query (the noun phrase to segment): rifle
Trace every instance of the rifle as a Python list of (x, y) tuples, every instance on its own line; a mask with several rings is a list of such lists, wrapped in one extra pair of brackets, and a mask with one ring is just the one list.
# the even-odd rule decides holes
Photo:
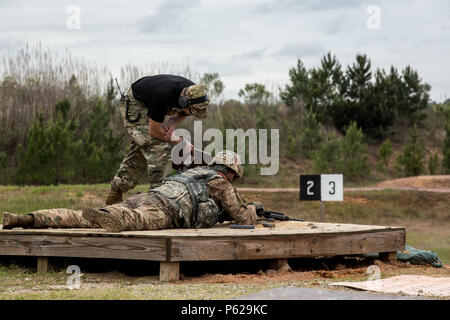
[(262, 219), (258, 219), (258, 221), (271, 219), (273, 222), (273, 220), (286, 221), (305, 221), (301, 219), (291, 218), (282, 213), (271, 211), (263, 210), (265, 211), (257, 211), (257, 216), (262, 217), (264, 217)]
[[(272, 223), (274, 220), (285, 221), (305, 221), (301, 219), (291, 218), (282, 213), (271, 211), (261, 210), (257, 210), (257, 216), (261, 217), (263, 218), (257, 219), (257, 224), (260, 224), (267, 228), (274, 228), (276, 224)], [(230, 227), (232, 229), (255, 229), (255, 225), (241, 225), (231, 224)], [(266, 221), (267, 222), (262, 222), (262, 221)]]

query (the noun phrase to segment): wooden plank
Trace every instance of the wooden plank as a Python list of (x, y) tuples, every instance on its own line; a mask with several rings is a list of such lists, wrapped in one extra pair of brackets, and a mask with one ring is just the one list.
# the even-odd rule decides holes
[(40, 273), (46, 273), (48, 270), (48, 257), (37, 257), (37, 272)]
[(276, 221), (276, 228), (265, 228), (259, 224), (254, 230), (230, 229), (229, 227), (230, 223), (218, 224), (211, 228), (199, 229), (176, 229), (158, 230), (136, 231), (129, 231), (118, 233), (109, 233), (101, 229), (16, 229), (0, 230), (0, 234), (35, 235), (47, 235), (99, 237), (116, 238), (163, 238), (190, 237), (194, 238), (203, 237), (219, 237), (217, 238), (244, 236), (279, 236), (283, 237), (287, 235), (316, 234), (329, 233), (327, 234), (353, 232), (378, 232), (382, 230), (404, 230), (404, 228), (384, 226), (378, 226), (347, 224), (325, 223), (314, 222)]
[(397, 252), (395, 251), (391, 252), (381, 252), (379, 253), (379, 257), (381, 261), (390, 262), (397, 261)]
[(81, 257), (92, 258), (134, 259), (141, 260), (166, 261), (166, 239), (121, 238), (111, 237), (86, 237), (35, 235), (0, 234), (0, 255), (37, 256)]
[(180, 276), (180, 262), (160, 262), (160, 281), (178, 281)]
[(311, 235), (287, 236), (283, 238), (252, 237), (231, 239), (227, 238), (221, 239), (211, 238), (207, 239), (177, 238), (172, 238), (171, 261), (229, 260), (244, 260), (324, 256), (386, 252), (391, 252), (405, 249), (405, 230), (395, 230), (367, 233), (356, 233), (336, 235)]

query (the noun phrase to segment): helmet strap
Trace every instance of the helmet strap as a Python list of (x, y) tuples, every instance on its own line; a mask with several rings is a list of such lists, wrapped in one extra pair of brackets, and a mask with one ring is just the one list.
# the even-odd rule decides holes
[(230, 178), (229, 180), (228, 176), (223, 173), (219, 171), (213, 170), (215, 171), (229, 182), (231, 183)]

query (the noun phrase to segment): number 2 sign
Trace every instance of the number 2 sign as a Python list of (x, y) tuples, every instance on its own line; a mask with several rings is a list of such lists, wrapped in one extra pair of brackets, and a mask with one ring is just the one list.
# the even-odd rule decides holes
[(321, 175), (300, 175), (300, 200), (305, 201), (343, 201), (343, 174), (325, 174)]

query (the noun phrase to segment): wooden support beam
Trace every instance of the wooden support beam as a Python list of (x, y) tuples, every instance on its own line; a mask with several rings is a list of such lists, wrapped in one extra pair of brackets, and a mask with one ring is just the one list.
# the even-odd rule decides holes
[(139, 237), (134, 238), (130, 237), (98, 236), (94, 237), (78, 236), (75, 232), (71, 235), (57, 235), (21, 234), (5, 233), (3, 230), (0, 234), (0, 255), (17, 255), (40, 256), (63, 257), (98, 258), (123, 259), (144, 260), (162, 261), (166, 260), (166, 239), (147, 238)]
[(397, 261), (397, 252), (395, 251), (393, 252), (383, 252), (379, 253), (379, 257), (381, 261), (390, 262)]
[[(172, 238), (170, 261), (244, 260), (265, 259), (330, 256), (380, 252), (393, 252), (404, 248), (404, 230), (386, 230), (388, 231), (347, 233), (321, 234), (308, 233), (296, 235), (290, 235), (275, 237), (262, 236), (244, 237), (203, 238), (199, 237), (183, 238)], [(204, 245), (206, 240), (209, 245)]]
[(170, 281), (178, 281), (180, 277), (180, 262), (160, 262), (160, 281), (165, 281), (169, 282)]
[(48, 257), (37, 257), (37, 272), (40, 273), (44, 273), (48, 271)]
[(269, 268), (271, 269), (278, 270), (282, 268), (283, 267), (289, 267), (288, 260), (287, 258), (282, 258), (278, 259), (274, 259), (270, 260), (269, 264)]

